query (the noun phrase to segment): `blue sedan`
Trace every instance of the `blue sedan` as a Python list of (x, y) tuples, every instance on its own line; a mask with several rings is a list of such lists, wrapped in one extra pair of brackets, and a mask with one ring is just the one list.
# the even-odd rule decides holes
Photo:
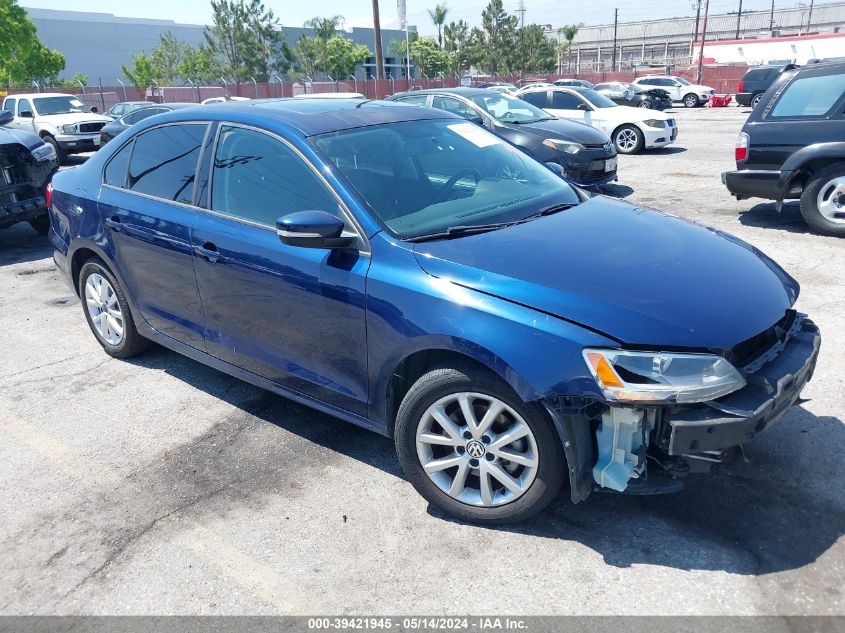
[(141, 353), (152, 341), (232, 375), (394, 439), (399, 460), (409, 480), (430, 503), (464, 520), (495, 525), (525, 519), (545, 507), (565, 483), (575, 503), (597, 490), (642, 494), (679, 490), (683, 477), (730, 458), (735, 449), (784, 415), (812, 374), (821, 341), (813, 321), (792, 309), (799, 285), (771, 259), (736, 238), (660, 212), (601, 196), (590, 197), (494, 134), (444, 111), (375, 100), (263, 100), (176, 111), (150, 118), (122, 133), (82, 166), (55, 175), (49, 205), (54, 259), (80, 297), (91, 330), (107, 354), (122, 359)]

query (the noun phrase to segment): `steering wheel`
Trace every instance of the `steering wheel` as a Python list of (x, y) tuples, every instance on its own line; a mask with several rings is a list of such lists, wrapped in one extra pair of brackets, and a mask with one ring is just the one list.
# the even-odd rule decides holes
[(465, 168), (456, 173), (446, 182), (436, 198), (434, 204), (442, 202), (448, 199), (451, 191), (459, 180), (466, 175), (474, 176), (476, 184), (482, 180), (483, 176), (476, 168)]

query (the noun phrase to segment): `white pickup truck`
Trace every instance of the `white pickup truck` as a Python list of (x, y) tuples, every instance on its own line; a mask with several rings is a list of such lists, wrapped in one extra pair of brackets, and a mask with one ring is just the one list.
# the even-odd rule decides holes
[(91, 109), (86, 106), (74, 95), (57, 93), (12, 94), (4, 99), (3, 108), (11, 112), (15, 118), (5, 127), (33, 132), (54, 147), (61, 162), (70, 154), (94, 151), (99, 148), (99, 133), (101, 128), (112, 120), (95, 112), (97, 108)]

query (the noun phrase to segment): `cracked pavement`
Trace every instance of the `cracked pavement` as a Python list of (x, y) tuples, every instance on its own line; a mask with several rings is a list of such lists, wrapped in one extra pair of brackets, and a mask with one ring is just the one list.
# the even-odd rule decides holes
[(732, 167), (733, 143), (744, 119), (743, 109), (679, 111), (680, 141), (668, 149), (620, 159), (620, 184), (606, 187), (609, 193), (718, 227), (746, 239), (782, 264), (803, 286), (798, 306), (820, 325), (824, 341), (815, 377), (803, 394), (808, 399), (748, 447), (749, 464), (738, 464), (708, 477), (690, 479), (682, 494), (650, 498), (598, 495), (575, 507), (563, 497), (530, 523), (498, 530), (464, 525), (434, 513), (402, 478), (390, 441), (265, 392), (160, 348), (127, 363), (106, 357), (89, 332), (79, 303), (52, 266), (49, 244), (24, 224), (0, 233), (0, 503), (4, 509), (0, 530), (0, 614), (466, 614), (845, 614), (845, 481), (841, 457), (845, 449), (845, 357), (841, 311), (845, 301), (845, 241), (810, 234), (792, 203), (778, 217), (771, 202), (732, 200), (719, 182), (719, 172)]

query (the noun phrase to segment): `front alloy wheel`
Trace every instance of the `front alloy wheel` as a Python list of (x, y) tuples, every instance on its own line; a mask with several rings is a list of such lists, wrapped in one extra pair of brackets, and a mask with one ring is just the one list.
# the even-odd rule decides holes
[(460, 519), (481, 524), (496, 525), (521, 521), (539, 512), (551, 502), (567, 476), (561, 440), (548, 413), (540, 403), (523, 402), (510, 386), (488, 370), (472, 365), (431, 369), (413, 384), (404, 397), (396, 415), (395, 438), (397, 454), (403, 470), (414, 488), (435, 507)]
[(688, 108), (693, 108), (699, 106), (699, 98), (694, 94), (689, 94), (684, 97), (683, 102), (684, 106)]
[(632, 154), (641, 150), (644, 143), (643, 134), (635, 125), (625, 125), (616, 130), (613, 137), (614, 144), (618, 152), (624, 154)]
[(536, 439), (521, 416), (498, 398), (480, 393), (460, 392), (441, 398), (427, 409), (419, 423), (416, 435), (417, 456), (427, 475), (442, 491), (458, 501), (476, 506), (491, 507), (511, 502), (522, 496), (532, 484), (536, 476), (538, 464)]

